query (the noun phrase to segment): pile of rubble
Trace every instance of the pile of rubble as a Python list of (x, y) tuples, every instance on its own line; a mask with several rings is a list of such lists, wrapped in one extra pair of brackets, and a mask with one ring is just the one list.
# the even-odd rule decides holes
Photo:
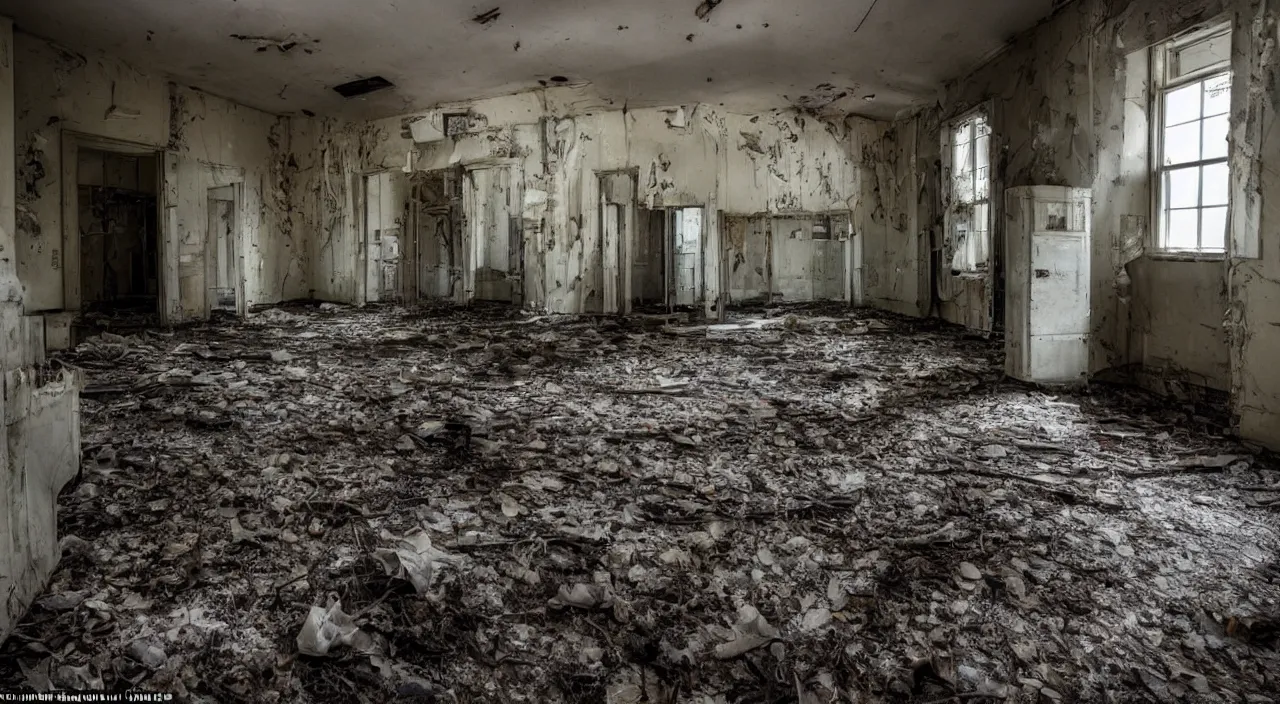
[(1230, 443), (1213, 419), (1127, 391), (1049, 393), (1002, 380), (999, 347), (942, 326), (835, 308), (780, 311), (719, 325), (689, 325), (670, 315), (604, 320), (525, 316), (510, 310), (324, 308), (271, 309), (247, 320), (176, 332), (94, 337), (63, 359), (86, 370), (83, 473), (61, 500), (64, 560), (49, 589), (0, 652), (0, 689), (159, 689), (199, 702), (924, 702), (1278, 701), (1280, 478), (1275, 461)]

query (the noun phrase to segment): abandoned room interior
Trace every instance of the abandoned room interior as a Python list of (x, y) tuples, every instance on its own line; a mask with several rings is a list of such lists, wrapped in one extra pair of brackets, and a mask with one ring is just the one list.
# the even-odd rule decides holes
[(0, 0), (0, 415), (0, 694), (149, 691), (192, 702), (652, 702), (676, 704), (1280, 702), (1280, 180), (1280, 6), (1265, 0), (715, 0), (461, 2)]

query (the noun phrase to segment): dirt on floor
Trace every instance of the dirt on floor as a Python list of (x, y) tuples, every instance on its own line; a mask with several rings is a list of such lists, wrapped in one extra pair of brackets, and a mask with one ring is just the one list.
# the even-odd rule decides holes
[(1216, 415), (1121, 389), (1042, 390), (1003, 379), (1000, 346), (938, 324), (820, 306), (771, 311), (708, 327), (658, 315), (618, 320), (528, 316), (506, 309), (356, 309), (327, 306), (268, 310), (249, 319), (175, 332), (95, 337), (61, 359), (85, 370), (82, 476), (63, 495), (58, 519), (64, 558), (48, 589), (0, 652), (0, 689), (157, 689), (193, 702), (735, 702), (1280, 702), (1280, 464), (1229, 439)]

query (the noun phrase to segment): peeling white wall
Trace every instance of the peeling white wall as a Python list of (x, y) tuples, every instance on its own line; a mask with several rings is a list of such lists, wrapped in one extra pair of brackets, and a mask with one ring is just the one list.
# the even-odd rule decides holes
[[(1221, 0), (1134, 0), (1127, 5), (1093, 0), (1072, 3), (1046, 23), (1015, 40), (1009, 49), (972, 75), (947, 86), (938, 106), (895, 124), (899, 145), (915, 142), (919, 198), (908, 209), (907, 218), (916, 217), (932, 239), (929, 250), (941, 250), (942, 236), (939, 212), (941, 124), (989, 100), (997, 149), (993, 175), (999, 186), (1052, 185), (1093, 188), (1094, 202), (1091, 369), (1096, 371), (1144, 362), (1143, 345), (1130, 345), (1131, 324), (1160, 337), (1168, 335), (1192, 341), (1195, 350), (1184, 356), (1162, 342), (1144, 346), (1168, 370), (1185, 369), (1220, 386), (1227, 382), (1221, 366), (1206, 360), (1220, 359), (1227, 339), (1200, 324), (1224, 314), (1221, 286), (1203, 285), (1181, 288), (1175, 298), (1159, 290), (1168, 280), (1161, 262), (1125, 271), (1133, 286), (1121, 281), (1128, 260), (1123, 243), (1146, 233), (1149, 210), (1145, 159), (1133, 160), (1134, 122), (1142, 123), (1136, 135), (1145, 151), (1145, 78), (1132, 82), (1126, 56), (1223, 12)], [(974, 282), (959, 281), (944, 267), (936, 267), (937, 311), (945, 319), (968, 324), (980, 319), (985, 301)], [(891, 249), (888, 255), (868, 253), (867, 268), (904, 280), (914, 272), (902, 270)], [(1179, 268), (1193, 271), (1197, 281), (1224, 275), (1221, 264), (1197, 262)], [(997, 209), (993, 238), (994, 250), (1002, 250), (1002, 219)], [(915, 242), (905, 241), (902, 249), (911, 251)], [(1181, 317), (1165, 314), (1176, 306)]]
[[(51, 311), (63, 308), (62, 135), (66, 130), (163, 149), (169, 138), (169, 105), (167, 84), (161, 77), (144, 74), (103, 55), (77, 53), (16, 31), (15, 83), (17, 160), (17, 268), (25, 289), (25, 302), (27, 311)], [(115, 105), (138, 113), (133, 119), (107, 119), (106, 114), (114, 101)]]
[(168, 231), (165, 246), (185, 260), (186, 280), (161, 266), (171, 291), (182, 291), (172, 322), (203, 316), (205, 309), (203, 267), (207, 188), (231, 182), (243, 183), (244, 200), (239, 205), (242, 253), (246, 256), (245, 297), (250, 304), (306, 295), (308, 274), (305, 248), (291, 239), (285, 198), (288, 151), (286, 120), (191, 89), (169, 84), (163, 77), (142, 72), (108, 56), (96, 53), (81, 54), (29, 35), (16, 33), (17, 176), (18, 264), (28, 311), (55, 311), (64, 307), (63, 274), (66, 264), (63, 257), (62, 148), (65, 136), (72, 133), (170, 153), (169, 166), (178, 165), (177, 173), (167, 173), (166, 205), (176, 210), (160, 227), (176, 223), (177, 231)]
[(1280, 105), (1280, 57), (1277, 53), (1280, 8), (1258, 0), (1240, 0), (1233, 42), (1236, 86), (1247, 80), (1248, 91), (1233, 90), (1232, 165), (1232, 234), (1248, 243), (1252, 235), (1260, 234), (1260, 258), (1231, 260), (1227, 291), (1232, 304), (1231, 319), (1232, 392), (1241, 435), (1280, 450), (1280, 365), (1275, 364), (1280, 352), (1280, 260), (1275, 253), (1280, 250), (1280, 134), (1275, 130), (1277, 110)]
[(850, 117), (848, 123), (853, 136), (850, 147), (856, 165), (860, 195), (853, 209), (854, 229), (861, 238), (861, 277), (866, 305), (907, 315), (927, 315), (930, 307), (930, 240), (931, 212), (922, 187), (922, 172), (928, 168), (926, 160), (933, 151), (920, 148), (921, 139), (932, 141), (936, 130), (931, 130), (922, 117), (915, 117), (893, 124)]
[(1225, 312), (1229, 306), (1223, 264), (1185, 261), (1168, 261), (1141, 257), (1128, 266), (1133, 281), (1130, 341), (1133, 357), (1153, 379), (1166, 379), (1223, 391), (1229, 391), (1231, 374), (1229, 336), (1223, 325)]
[[(740, 116), (701, 105), (628, 111), (594, 104), (573, 89), (553, 89), (452, 105), (411, 116), (362, 124), (294, 120), (293, 143), (300, 164), (295, 208), (313, 237), (313, 282), (317, 297), (347, 301), (358, 300), (358, 270), (354, 265), (359, 243), (360, 174), (404, 166), (411, 151), (415, 170), (428, 170), (504, 161), (520, 172), (526, 270), (525, 303), (559, 312), (600, 311), (604, 294), (600, 270), (599, 173), (635, 170), (638, 178), (638, 205), (645, 207), (704, 206), (704, 235), (707, 252), (720, 252), (719, 215), (850, 212), (861, 196), (844, 129), (790, 110)], [(423, 119), (442, 131), (444, 113), (469, 113), (467, 134), (414, 147), (409, 123)], [(720, 290), (720, 256), (707, 256), (704, 261), (708, 310), (714, 306)]]
[(247, 304), (270, 303), (308, 295), (305, 241), (295, 238), (292, 229), (282, 226), (290, 211), (281, 173), (288, 165), (287, 122), (288, 118), (277, 117), (188, 88), (172, 86), (172, 96), (169, 151), (176, 154), (179, 166), (176, 199), (178, 231), (169, 235), (170, 246), (176, 245), (181, 256), (191, 265), (192, 281), (180, 290), (184, 319), (206, 315), (209, 283), (205, 279), (207, 251), (208, 189), (238, 184), (236, 206), (239, 255), (243, 257), (244, 292)]
[[(906, 205), (906, 220), (915, 218), (938, 248), (941, 225), (936, 215), (938, 167), (934, 162), (939, 124), (989, 99), (998, 153), (995, 165), (1003, 186), (1060, 185), (1093, 189), (1092, 371), (1136, 369), (1140, 378), (1172, 380), (1231, 392), (1242, 435), (1280, 448), (1280, 368), (1273, 363), (1280, 351), (1280, 239), (1280, 135), (1271, 129), (1280, 92), (1277, 9), (1259, 0), (1078, 0), (1036, 29), (1016, 39), (1010, 49), (973, 74), (948, 86), (936, 107), (898, 121), (888, 133), (899, 155), (915, 141), (917, 154), (933, 151), (912, 169), (902, 166), (889, 147), (863, 162), (881, 196), (916, 176), (917, 200)], [(1232, 173), (1232, 256), (1226, 261), (1176, 261), (1149, 250), (1150, 186), (1146, 160), (1146, 48), (1193, 26), (1225, 16), (1234, 20), (1231, 157)], [(872, 217), (865, 262), (869, 300), (885, 308), (905, 310), (897, 290), (910, 290), (915, 273), (902, 264), (914, 254), (922, 234), (910, 226), (886, 230), (892, 243), (884, 249), (873, 244), (880, 223)], [(972, 312), (942, 305), (931, 309), (953, 320)], [(938, 255), (925, 253), (918, 260), (924, 266)]]
[(56, 498), (63, 487), (78, 471), (80, 457), (78, 399), (82, 380), (76, 372), (65, 372), (49, 379), (46, 370), (35, 368), (44, 362), (43, 320), (22, 315), (22, 297), (15, 270), (15, 193), (13, 183), (15, 156), (15, 55), (12, 22), (0, 16), (0, 378), (0, 422), (5, 434), (0, 446), (0, 643), (4, 640), (45, 585), (60, 557), (56, 518)]

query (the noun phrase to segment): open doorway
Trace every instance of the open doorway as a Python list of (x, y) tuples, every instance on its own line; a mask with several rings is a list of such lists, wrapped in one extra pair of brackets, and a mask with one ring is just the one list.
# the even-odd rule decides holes
[(415, 172), (411, 177), (414, 213), (413, 226), (415, 234), (412, 243), (417, 273), (417, 294), (418, 298), (460, 299), (462, 283), (462, 248), (461, 225), (462, 221), (461, 168)]
[(157, 156), (125, 154), (81, 147), (77, 153), (78, 277), (82, 323), (95, 327), (125, 328), (154, 326), (160, 324), (159, 237), (157, 200), (159, 164)]
[(638, 208), (631, 268), (631, 299), (634, 310), (664, 308), (668, 310), (697, 308), (703, 303), (705, 287), (704, 209), (700, 206), (654, 208)]
[(674, 308), (698, 306), (702, 302), (703, 282), (703, 208), (697, 207), (669, 208), (668, 215), (668, 238), (671, 253), (669, 287), (670, 305)]
[(365, 222), (363, 254), (364, 270), (364, 302), (393, 301), (403, 300), (401, 261), (401, 242), (409, 206), (409, 176), (401, 171), (387, 171), (367, 175), (365, 181)]
[(464, 289), (468, 301), (486, 301), (523, 305), (524, 247), (519, 215), (520, 193), (518, 172), (513, 164), (485, 164), (468, 167), (464, 172), (463, 191), (465, 262), (463, 273)]
[(599, 172), (598, 177), (600, 243), (590, 268), (588, 290), (584, 302), (584, 312), (611, 314), (625, 314), (630, 312), (633, 304), (634, 270), (630, 264), (641, 245), (637, 241), (636, 186), (638, 172), (634, 169)]
[(236, 229), (236, 201), (235, 186), (228, 185), (208, 189), (207, 207), (208, 225), (206, 242), (209, 249), (207, 257), (209, 289), (207, 298), (210, 312), (221, 311), (236, 313), (238, 304), (238, 259)]
[(666, 215), (665, 211), (640, 208), (637, 213), (636, 239), (631, 262), (632, 278), (631, 293), (633, 311), (652, 311), (666, 307), (665, 262), (667, 248), (665, 244), (665, 229)]

